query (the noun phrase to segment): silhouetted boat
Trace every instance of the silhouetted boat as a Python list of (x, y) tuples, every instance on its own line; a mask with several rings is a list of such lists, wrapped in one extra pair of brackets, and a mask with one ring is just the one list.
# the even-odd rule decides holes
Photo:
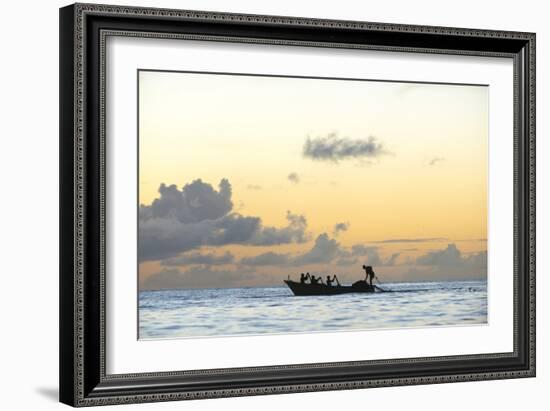
[(364, 281), (358, 281), (350, 286), (346, 286), (338, 285), (328, 286), (324, 284), (317, 284), (303, 283), (290, 280), (283, 280), (296, 296), (334, 295), (352, 293), (370, 293), (375, 292), (376, 286), (370, 285)]

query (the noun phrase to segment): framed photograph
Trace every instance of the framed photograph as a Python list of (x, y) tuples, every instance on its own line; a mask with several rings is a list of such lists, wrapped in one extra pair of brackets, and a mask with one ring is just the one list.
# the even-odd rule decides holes
[(82, 406), (529, 377), (535, 376), (535, 34), (531, 33), (82, 4), (60, 9), (60, 213), (60, 400), (66, 404)]

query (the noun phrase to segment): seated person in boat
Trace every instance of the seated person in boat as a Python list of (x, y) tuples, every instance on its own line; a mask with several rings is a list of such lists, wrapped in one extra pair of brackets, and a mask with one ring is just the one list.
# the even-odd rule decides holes
[(320, 279), (322, 283), (322, 281), (321, 277), (316, 277), (313, 275), (311, 275), (310, 278), (310, 284), (315, 285), (315, 284), (319, 284)]
[(328, 286), (332, 286), (332, 284), (335, 280), (339, 286), (340, 285), (336, 275), (335, 274), (332, 280), (330, 277), (330, 275), (327, 275), (326, 280), (326, 285)]
[(375, 274), (372, 268), (372, 266), (367, 266), (363, 265), (362, 267), (365, 271), (366, 275), (365, 278), (365, 282), (369, 282), (372, 287), (373, 283), (372, 285), (373, 278), (375, 277)]
[(300, 283), (305, 284), (306, 281), (309, 277), (310, 279), (310, 275), (308, 272), (307, 274), (301, 273), (300, 278)]

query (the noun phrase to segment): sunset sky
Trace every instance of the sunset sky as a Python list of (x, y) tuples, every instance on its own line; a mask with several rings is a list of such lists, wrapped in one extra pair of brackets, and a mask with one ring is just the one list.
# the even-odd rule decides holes
[(145, 289), (281, 285), (288, 275), (297, 278), (302, 271), (337, 274), (346, 283), (364, 277), (361, 264), (372, 265), (381, 281), (407, 281), (487, 278), (487, 197), (488, 87), (481, 86), (418, 84), (413, 83), (139, 71), (139, 220), (140, 288)]

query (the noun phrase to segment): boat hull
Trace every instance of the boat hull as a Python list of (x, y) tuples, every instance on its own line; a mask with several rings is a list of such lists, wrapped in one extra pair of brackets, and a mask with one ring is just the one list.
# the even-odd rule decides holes
[(359, 281), (350, 286), (328, 286), (324, 284), (306, 284), (289, 280), (283, 280), (296, 296), (307, 296), (330, 295), (335, 295), (351, 293), (371, 293), (375, 291), (375, 287), (368, 284), (364, 281)]

